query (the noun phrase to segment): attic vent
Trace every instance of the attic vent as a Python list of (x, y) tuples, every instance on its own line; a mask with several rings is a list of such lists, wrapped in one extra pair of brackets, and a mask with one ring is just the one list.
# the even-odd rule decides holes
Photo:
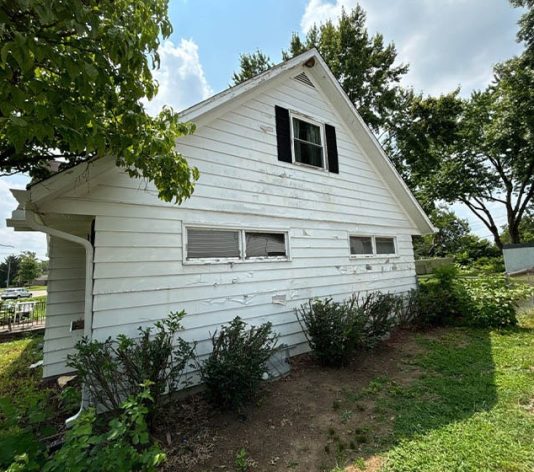
[(306, 74), (303, 72), (294, 77), (294, 79), (299, 81), (304, 84), (309, 86), (315, 88), (313, 84)]

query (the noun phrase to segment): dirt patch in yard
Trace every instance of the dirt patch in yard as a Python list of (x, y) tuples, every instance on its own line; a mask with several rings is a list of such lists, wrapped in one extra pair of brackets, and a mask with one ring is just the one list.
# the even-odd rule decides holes
[(377, 470), (380, 460), (369, 451), (379, 449), (379, 442), (389, 434), (394, 418), (385, 418), (377, 423), (376, 418), (392, 413), (380, 410), (376, 401), (386, 390), (411, 383), (419, 376), (418, 367), (410, 362), (424, 349), (416, 341), (417, 334), (401, 331), (372, 352), (360, 352), (349, 366), (339, 369), (329, 369), (317, 366), (311, 357), (306, 355), (294, 358), (290, 375), (268, 384), (258, 403), (239, 413), (217, 413), (207, 406), (199, 394), (170, 410), (159, 426), (158, 437), (169, 455), (165, 470), (211, 471), (236, 469), (236, 456), (240, 451), (253, 471), (275, 471), (279, 470), (308, 471), (330, 470), (337, 464), (359, 459), (351, 470), (358, 470), (358, 466), (364, 464), (367, 470)]

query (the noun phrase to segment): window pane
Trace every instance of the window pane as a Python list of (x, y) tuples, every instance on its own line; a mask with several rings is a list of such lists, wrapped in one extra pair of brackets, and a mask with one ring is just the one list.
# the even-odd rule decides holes
[(371, 237), (360, 237), (350, 236), (350, 246), (351, 254), (357, 254), (355, 255), (364, 254), (373, 254), (372, 241)]
[(377, 237), (376, 240), (376, 246), (377, 254), (395, 254), (395, 251), (394, 238), (383, 238)]
[(239, 246), (239, 231), (213, 230), (187, 229), (187, 259), (202, 258), (236, 258), (240, 257)]
[(270, 233), (259, 233), (245, 232), (246, 246), (246, 258), (257, 257), (265, 257), (286, 256), (285, 236), (284, 234)]
[(296, 118), (293, 118), (293, 137), (297, 139), (305, 141), (319, 145), (321, 145), (321, 138), (320, 127), (304, 121), (302, 121)]
[(313, 144), (310, 144), (295, 140), (294, 142), (295, 154), (295, 161), (318, 167), (323, 167), (322, 158), (322, 148)]

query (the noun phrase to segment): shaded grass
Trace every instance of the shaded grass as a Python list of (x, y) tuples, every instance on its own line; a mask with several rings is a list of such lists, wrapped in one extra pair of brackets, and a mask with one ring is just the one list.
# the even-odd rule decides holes
[[(532, 329), (519, 329), (487, 333), (481, 330), (451, 330), (449, 336), (436, 341), (425, 341), (429, 348), (429, 353), (420, 360), (420, 365), (426, 373), (424, 377), (396, 397), (384, 399), (384, 403), (388, 409), (399, 412), (394, 427), (394, 439), (399, 443), (385, 455), (387, 459), (385, 471), (440, 471), (447, 470), (478, 471), (534, 471), (534, 414), (525, 407), (534, 397), (534, 373), (530, 370), (534, 365), (534, 346)], [(467, 335), (469, 342), (466, 347), (457, 347), (449, 340), (459, 331)], [(485, 355), (486, 336), (489, 336), (494, 367), (488, 363)], [(466, 356), (472, 361), (470, 365), (465, 364)]]
[[(417, 343), (424, 348), (424, 352), (401, 362), (417, 368), (420, 374), (416, 380), (405, 385), (382, 376), (372, 381), (359, 398), (376, 398), (375, 415), (369, 426), (371, 433), (379, 433), (371, 446), (361, 451), (366, 458), (381, 456), (384, 460), (381, 470), (389, 472), (440, 471), (503, 471), (530, 472), (534, 470), (534, 310), (521, 317), (521, 327), (503, 330), (452, 328), (441, 331), (439, 335), (427, 334), (418, 336)], [(346, 470), (364, 470), (354, 466)], [(389, 423), (390, 430), (383, 429)]]
[[(33, 453), (41, 448), (27, 428), (31, 425), (37, 425), (53, 414), (51, 401), (53, 394), (51, 389), (43, 388), (40, 384), (42, 373), (42, 368), (29, 369), (29, 366), (39, 360), (42, 356), (39, 346), (42, 341), (42, 336), (28, 336), (21, 339), (0, 343), (0, 466), (6, 466), (13, 460), (14, 455), (26, 452)], [(53, 433), (53, 428), (46, 427), (42, 429), (44, 435)]]
[(29, 366), (42, 358), (42, 353), (39, 347), (43, 340), (42, 335), (34, 336), (29, 335), (24, 338), (0, 343), (0, 398), (4, 399), (9, 398), (16, 407), (24, 408), (35, 401), (47, 398), (47, 390), (40, 388), (39, 384), (42, 374), (42, 369), (38, 368), (30, 370)]
[(79, 404), (79, 394), (73, 386), (60, 392), (54, 383), (43, 384), (41, 366), (30, 370), (29, 366), (42, 358), (42, 335), (29, 335), (23, 338), (0, 343), (0, 471), (12, 462), (15, 455), (26, 453), (33, 457), (43, 449), (40, 440), (48, 438), (62, 431), (64, 418), (73, 413)]

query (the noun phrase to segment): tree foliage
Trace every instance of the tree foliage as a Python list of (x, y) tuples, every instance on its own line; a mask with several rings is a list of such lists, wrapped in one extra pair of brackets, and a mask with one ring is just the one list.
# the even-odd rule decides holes
[(526, 11), (521, 17), (519, 24), (519, 30), (517, 36), (518, 40), (524, 42), (527, 48), (527, 53), (531, 56), (531, 60), (534, 60), (534, 0), (510, 0), (511, 4), (516, 7), (522, 7), (526, 9)]
[[(492, 234), (496, 245), (501, 248), (500, 230), (494, 215), (497, 207), (502, 206), (506, 210), (509, 236), (514, 243), (521, 240), (519, 225), (534, 197), (534, 19), (533, 0), (512, 0), (513, 5), (528, 8), (520, 22), (519, 40), (524, 41), (527, 48), (523, 54), (494, 67), (494, 80), (485, 90), (476, 92), (468, 99), (461, 98), (459, 89), (438, 97), (427, 97), (402, 88), (399, 83), (409, 67), (396, 64), (396, 51), (393, 44), (385, 45), (381, 35), (369, 36), (365, 24), (365, 12), (358, 6), (349, 13), (343, 10), (338, 22), (330, 21), (310, 29), (305, 38), (293, 34), (288, 50), (282, 53), (285, 60), (313, 47), (317, 48), (365, 121), (380, 139), (400, 172), (427, 212), (435, 211), (440, 202), (465, 204), (484, 224)], [(246, 77), (261, 71), (263, 66), (245, 54)], [(426, 247), (434, 253), (436, 248)]]
[(417, 258), (434, 257), (443, 257), (454, 254), (464, 246), (465, 240), (471, 232), (467, 220), (459, 218), (453, 211), (449, 210), (445, 207), (441, 206), (436, 208), (428, 214), (433, 224), (438, 230), (436, 233), (419, 237), (414, 237), (414, 253)]
[[(343, 10), (338, 23), (330, 21), (311, 28), (304, 39), (293, 33), (288, 50), (282, 53), (285, 60), (295, 56), (313, 47), (317, 48), (366, 123), (376, 132), (390, 125), (393, 112), (397, 111), (402, 90), (399, 83), (408, 70), (408, 66), (395, 64), (397, 53), (394, 44), (385, 45), (383, 35), (377, 34), (370, 37), (366, 28), (366, 14), (360, 6), (356, 6), (350, 13)], [(241, 59), (241, 70), (233, 75), (235, 84), (242, 77), (246, 79), (264, 70), (272, 61), (258, 50), (255, 54), (242, 54)]]
[(11, 281), (15, 280), (18, 270), (20, 260), (20, 256), (14, 255), (13, 254), (6, 257), (4, 261), (0, 265), (0, 287), (7, 287), (8, 277), (11, 285)]
[(259, 50), (252, 53), (240, 55), (240, 68), (239, 72), (235, 72), (232, 77), (233, 85), (236, 85), (249, 79), (260, 73), (265, 71), (272, 67), (274, 64), (269, 57)]
[(173, 32), (167, 14), (168, 0), (0, 0), (0, 173), (28, 172), (35, 177), (47, 176), (49, 160), (61, 157), (67, 167), (89, 159), (109, 155), (133, 177), (144, 177), (154, 182), (162, 199), (179, 201), (190, 196), (198, 174), (175, 149), (175, 138), (193, 131), (193, 125), (180, 123), (177, 115), (171, 108), (164, 108), (156, 118), (147, 114), (141, 100), (153, 98), (158, 88), (151, 74), (151, 69), (159, 66), (158, 45)]
[(32, 283), (42, 272), (42, 267), (41, 262), (37, 258), (35, 252), (25, 251), (20, 255), (19, 260), (18, 269), (16, 277), (17, 284), (22, 285), (28, 285)]
[(497, 246), (502, 249), (499, 227), (494, 216), (495, 208), (500, 206), (505, 209), (511, 241), (520, 242), (519, 225), (534, 197), (534, 71), (528, 58), (524, 54), (494, 67), (495, 79), (484, 91), (475, 91), (469, 99), (460, 98), (457, 91), (438, 97), (411, 96), (403, 121), (398, 124), (394, 137), (388, 144), (391, 156), (415, 192), (427, 203), (441, 200), (449, 203), (462, 202), (481, 220), (491, 233)]
[[(534, 242), (534, 208), (527, 215), (523, 217), (519, 225), (520, 240), (525, 243)], [(508, 228), (507, 224), (503, 229), (502, 233), (501, 238), (504, 244), (508, 244), (512, 242)]]

